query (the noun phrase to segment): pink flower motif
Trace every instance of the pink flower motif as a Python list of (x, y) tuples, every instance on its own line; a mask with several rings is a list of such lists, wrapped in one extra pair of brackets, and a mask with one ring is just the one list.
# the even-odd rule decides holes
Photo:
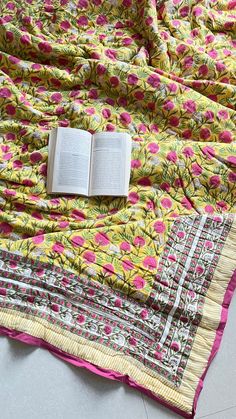
[(163, 208), (168, 209), (170, 209), (172, 207), (172, 203), (171, 199), (167, 198), (163, 198), (160, 202)]
[(90, 115), (90, 116), (95, 114), (95, 109), (92, 107), (90, 107), (86, 109), (85, 108), (85, 112), (89, 115)]
[(132, 346), (136, 346), (137, 344), (137, 340), (133, 337), (132, 336), (129, 340), (129, 344)]
[(136, 91), (134, 94), (135, 98), (138, 100), (143, 100), (144, 98), (144, 93), (141, 91)]
[(56, 242), (52, 247), (52, 249), (53, 251), (58, 253), (60, 254), (64, 252), (64, 247), (62, 243), (60, 242)]
[(48, 42), (43, 41), (44, 42), (40, 42), (38, 45), (39, 49), (43, 52), (46, 53), (50, 53), (52, 51), (52, 47), (51, 46)]
[(170, 162), (176, 163), (176, 162), (178, 158), (177, 153), (174, 151), (170, 151), (167, 155), (167, 160), (172, 161)]
[(11, 233), (13, 230), (12, 226), (6, 222), (1, 222), (0, 225), (0, 233), (7, 234), (7, 235)]
[(175, 351), (176, 352), (178, 352), (179, 351), (181, 347), (179, 343), (175, 341), (172, 341), (171, 345), (171, 349)]
[(83, 255), (84, 260), (88, 263), (94, 263), (96, 259), (96, 257), (94, 253), (95, 252), (89, 251), (85, 251)]
[(4, 87), (0, 89), (0, 97), (5, 98), (10, 98), (11, 96), (11, 92), (8, 88)]
[(124, 46), (128, 46), (132, 44), (133, 43), (133, 39), (129, 37), (124, 38), (122, 39), (122, 43)]
[(142, 123), (138, 125), (138, 130), (144, 133), (148, 130), (147, 129), (146, 126)]
[(145, 287), (146, 283), (146, 281), (140, 276), (135, 276), (135, 279), (134, 277), (133, 283), (136, 289), (141, 289)]
[(183, 231), (179, 231), (177, 234), (177, 236), (181, 239), (183, 239), (185, 237), (185, 233)]
[(182, 206), (188, 210), (190, 210), (194, 207), (193, 206), (191, 202), (188, 198), (184, 197), (181, 201)]
[(77, 317), (77, 320), (79, 324), (83, 324), (85, 321), (85, 316), (83, 314), (79, 314)]
[(216, 203), (216, 207), (218, 210), (227, 211), (228, 207), (227, 203), (224, 201), (220, 201)]
[(88, 97), (91, 99), (98, 99), (98, 93), (97, 89), (91, 89), (88, 94)]
[(8, 196), (15, 196), (16, 195), (16, 191), (9, 189), (7, 189), (7, 188), (3, 190), (3, 193)]
[(6, 110), (7, 114), (13, 116), (14, 114), (15, 116), (16, 110), (15, 106), (9, 104), (6, 106)]
[(132, 160), (131, 162), (131, 166), (132, 168), (137, 169), (141, 167), (141, 161), (139, 160)]
[(183, 150), (183, 154), (184, 154), (186, 158), (191, 157), (194, 155), (194, 151), (193, 151), (192, 147), (185, 147)]
[(186, 68), (187, 70), (187, 68), (191, 68), (193, 64), (193, 60), (192, 56), (186, 56), (184, 59), (183, 65), (185, 69)]
[(180, 122), (180, 119), (179, 118), (175, 116), (171, 116), (169, 120), (169, 124), (174, 127), (175, 127), (179, 126)]
[(110, 82), (112, 87), (114, 88), (118, 86), (120, 82), (119, 78), (117, 76), (113, 76), (111, 77), (110, 78)]
[(176, 50), (177, 54), (183, 54), (185, 51), (187, 47), (183, 44), (181, 44), (177, 46)]
[(192, 135), (192, 131), (189, 129), (187, 129), (183, 131), (182, 134), (183, 138), (188, 139), (190, 139)]
[(196, 272), (201, 275), (204, 271), (203, 267), (199, 265), (197, 266), (196, 267)]
[(164, 357), (163, 353), (159, 351), (155, 351), (154, 356), (158, 361), (162, 361), (163, 357)]
[(109, 325), (105, 325), (104, 330), (104, 332), (108, 335), (112, 333), (112, 327)]
[(159, 234), (160, 234), (164, 233), (166, 229), (165, 224), (161, 221), (156, 221), (154, 224), (154, 230)]
[(68, 30), (71, 26), (69, 21), (65, 20), (61, 22), (60, 25), (61, 29), (66, 30), (64, 31), (68, 31)]
[(151, 180), (147, 177), (143, 177), (144, 178), (140, 178), (138, 181), (138, 185), (146, 187), (149, 186), (151, 186)]
[(120, 249), (124, 251), (130, 252), (131, 248), (130, 244), (127, 242), (122, 242), (120, 245)]
[(38, 152), (33, 152), (30, 156), (30, 161), (33, 163), (38, 163), (42, 158), (42, 154)]
[(206, 205), (205, 208), (205, 212), (209, 214), (213, 214), (214, 212), (214, 208), (210, 205)]
[(171, 93), (176, 93), (178, 88), (176, 84), (175, 83), (171, 83), (167, 85), (167, 87)]
[(106, 50), (105, 51), (105, 55), (110, 59), (114, 61), (116, 60), (116, 56), (117, 54), (116, 50), (108, 49)]
[(208, 249), (212, 249), (213, 247), (213, 242), (208, 240), (206, 240), (204, 244), (204, 246)]
[(6, 135), (6, 139), (9, 141), (14, 141), (16, 139), (16, 135), (13, 133), (7, 133)]
[(57, 103), (61, 102), (62, 98), (62, 97), (61, 93), (53, 93), (51, 96), (51, 100), (56, 103)]
[(86, 16), (80, 16), (78, 20), (77, 21), (78, 26), (87, 26), (88, 24), (88, 20)]
[(169, 192), (170, 188), (170, 184), (166, 182), (162, 182), (164, 183), (160, 184), (160, 189), (165, 190), (163, 191)]
[(134, 238), (134, 245), (139, 247), (143, 247), (145, 244), (145, 239), (143, 237), (137, 236)]
[(137, 84), (139, 79), (138, 78), (136, 74), (129, 74), (128, 77), (128, 84), (132, 85), (136, 85)]
[(99, 15), (96, 20), (96, 23), (99, 25), (103, 26), (108, 23), (107, 18), (105, 15)]
[[(85, 10), (88, 6), (88, 4), (87, 0), (79, 0), (78, 5), (77, 5), (80, 9), (84, 9), (85, 7)], [(68, 0), (62, 0), (65, 1), (66, 5), (68, 2)]]
[(228, 119), (229, 117), (229, 113), (223, 109), (221, 110), (217, 113), (217, 116), (221, 119)]
[(75, 209), (74, 209), (71, 214), (72, 218), (76, 219), (74, 220), (78, 220), (82, 221), (86, 219), (84, 218), (86, 218), (84, 213), (82, 211)]
[(212, 176), (211, 176), (209, 180), (210, 185), (214, 188), (215, 188), (219, 187), (220, 183), (220, 177), (216, 175)]
[(211, 131), (207, 128), (202, 128), (200, 131), (200, 138), (205, 140), (209, 138), (210, 138), (211, 134)]
[(215, 155), (215, 150), (210, 146), (206, 146), (202, 148), (202, 151), (205, 156), (209, 159), (212, 159)]
[(232, 172), (230, 172), (228, 176), (228, 180), (232, 183), (235, 183), (236, 181), (236, 173)]
[(47, 164), (46, 163), (42, 164), (39, 168), (39, 173), (43, 176), (47, 176)]
[(131, 117), (129, 113), (125, 112), (124, 112), (120, 114), (120, 120), (123, 125), (129, 125), (131, 122)]
[(78, 236), (75, 236), (71, 239), (72, 243), (75, 247), (82, 247), (84, 244), (85, 240), (81, 236), (77, 235)]
[(118, 98), (117, 102), (120, 106), (125, 107), (127, 106), (127, 98), (123, 97), (119, 97), (121, 98)]
[(227, 6), (228, 10), (232, 10), (236, 9), (236, 0), (231, 0), (229, 1)]
[(122, 5), (126, 7), (126, 8), (130, 8), (132, 4), (132, 0), (123, 0), (122, 3)]
[(30, 43), (30, 38), (26, 33), (24, 36), (23, 34), (20, 38), (20, 42), (24, 45), (29, 45)]
[(39, 235), (32, 238), (33, 243), (37, 245), (43, 243), (44, 239), (44, 235)]
[(180, 178), (176, 178), (174, 182), (174, 186), (178, 188), (181, 188), (179, 187), (183, 188), (184, 184), (182, 179)]
[(183, 18), (188, 16), (189, 12), (189, 10), (190, 10), (188, 6), (185, 6), (183, 7), (179, 10), (180, 14), (181, 17)]
[(13, 154), (11, 153), (7, 153), (3, 155), (3, 160), (10, 160), (13, 156)]
[(113, 265), (108, 263), (108, 264), (103, 265), (103, 271), (106, 275), (111, 276), (113, 273), (114, 275), (114, 267)]
[(5, 296), (7, 295), (7, 290), (4, 288), (0, 288), (0, 295)]
[(131, 203), (132, 204), (136, 204), (139, 200), (139, 195), (135, 192), (130, 192), (128, 196), (129, 203), (130, 201)]
[(176, 255), (172, 254), (171, 253), (168, 257), (168, 258), (171, 262), (175, 262), (177, 259)]
[(106, 70), (106, 67), (104, 65), (100, 64), (98, 64), (96, 70), (97, 74), (100, 76), (104, 74), (105, 74)]
[(155, 88), (159, 87), (160, 83), (160, 79), (158, 75), (154, 74), (153, 74), (149, 76), (147, 80), (147, 83), (151, 85), (154, 89)]
[(198, 163), (193, 163), (192, 166), (192, 173), (196, 176), (200, 176), (202, 174), (202, 170), (201, 165), (200, 167)]
[(111, 113), (110, 109), (106, 108), (102, 110), (102, 113), (103, 117), (107, 119), (110, 118), (111, 114)]
[(212, 122), (214, 119), (214, 112), (213, 112), (209, 110), (207, 110), (204, 114), (205, 118), (209, 121)]
[(156, 269), (157, 265), (157, 262), (155, 258), (151, 256), (147, 256), (143, 261), (143, 266), (146, 268), (151, 270)]
[(52, 303), (51, 308), (54, 312), (59, 312), (60, 310), (60, 308), (58, 304), (53, 304)]
[(222, 72), (226, 70), (226, 68), (225, 64), (221, 62), (217, 62), (216, 65), (216, 69), (220, 72)]
[(192, 113), (196, 112), (196, 105), (194, 101), (192, 100), (186, 100), (188, 101), (184, 102), (183, 107), (188, 113)]
[(125, 271), (128, 271), (133, 269), (134, 267), (133, 263), (129, 260), (125, 260), (122, 262), (122, 266)]
[(142, 319), (145, 320), (148, 316), (148, 310), (146, 309), (142, 309), (141, 313), (140, 314)]
[[(11, 56), (10, 54), (9, 59), (12, 64), (16, 64), (20, 63), (21, 60), (14, 56)], [(22, 82), (22, 78), (16, 78), (18, 81), (20, 79)]]
[(206, 45), (208, 45), (208, 44), (213, 42), (215, 40), (215, 36), (211, 34), (210, 34), (206, 36), (205, 39)]
[(20, 212), (23, 212), (25, 210), (26, 206), (24, 204), (18, 203), (14, 203), (15, 209)]
[(149, 151), (153, 154), (156, 154), (160, 149), (159, 145), (156, 143), (152, 143), (154, 142), (150, 143), (149, 142), (148, 147)]
[(232, 133), (229, 131), (226, 130), (222, 132), (219, 135), (219, 140), (225, 143), (231, 143), (233, 139), (232, 137)]
[(122, 300), (119, 298), (118, 297), (115, 301), (114, 305), (116, 305), (114, 306), (118, 308), (122, 307)]
[(167, 111), (169, 111), (173, 109), (175, 105), (174, 104), (171, 100), (167, 100), (163, 105), (163, 109)]
[(69, 226), (69, 222), (65, 221), (60, 221), (58, 225), (59, 225), (60, 228), (67, 228)]
[(151, 124), (150, 127), (150, 131), (156, 133), (160, 132), (159, 131), (159, 129), (157, 125), (155, 124)]
[(208, 73), (208, 66), (205, 64), (204, 64), (200, 66), (198, 70), (199, 75), (202, 76), (206, 76)]
[(115, 130), (115, 126), (111, 124), (107, 124), (106, 126), (106, 130), (112, 132), (116, 131)]
[(95, 236), (95, 242), (100, 245), (103, 246), (109, 245), (110, 241), (106, 233), (97, 233)]

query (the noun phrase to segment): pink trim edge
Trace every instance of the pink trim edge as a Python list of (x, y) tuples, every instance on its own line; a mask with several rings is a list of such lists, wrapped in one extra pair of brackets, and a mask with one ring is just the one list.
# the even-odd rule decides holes
[(76, 366), (88, 369), (90, 371), (108, 379), (120, 381), (130, 386), (135, 388), (166, 407), (185, 418), (192, 419), (195, 415), (197, 403), (207, 371), (212, 360), (218, 351), (227, 319), (228, 310), (233, 294), (234, 290), (236, 287), (236, 269), (225, 292), (222, 308), (221, 319), (216, 334), (215, 340), (208, 361), (207, 365), (199, 381), (195, 394), (192, 413), (189, 414), (171, 405), (160, 397), (155, 395), (149, 390), (137, 383), (127, 375), (123, 375), (115, 371), (102, 368), (80, 358), (64, 352), (40, 338), (34, 337), (26, 333), (0, 326), (0, 335), (4, 335), (11, 338), (31, 345), (45, 348), (58, 357)]
[(232, 276), (225, 293), (222, 306), (221, 317), (219, 325), (216, 331), (216, 335), (206, 367), (199, 381), (195, 394), (193, 405), (193, 413), (192, 417), (194, 417), (196, 412), (197, 403), (201, 392), (203, 387), (204, 380), (209, 367), (213, 359), (217, 353), (222, 339), (225, 326), (227, 321), (228, 313), (229, 306), (233, 296), (234, 291), (236, 287), (236, 269)]

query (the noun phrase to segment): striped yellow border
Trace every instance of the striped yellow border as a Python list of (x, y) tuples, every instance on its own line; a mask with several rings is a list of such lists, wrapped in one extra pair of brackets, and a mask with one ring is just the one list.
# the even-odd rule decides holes
[(236, 221), (234, 221), (222, 251), (214, 276), (207, 294), (204, 306), (202, 319), (198, 329), (187, 365), (184, 374), (181, 385), (177, 388), (169, 382), (161, 377), (154, 371), (144, 366), (141, 362), (98, 343), (89, 341), (83, 338), (52, 324), (45, 320), (28, 314), (9, 309), (0, 308), (0, 324), (5, 327), (26, 333), (34, 337), (40, 338), (52, 345), (67, 353), (85, 360), (102, 368), (115, 371), (123, 375), (127, 375), (139, 385), (151, 391), (154, 395), (159, 397), (168, 403), (192, 415), (194, 397), (201, 376), (207, 365), (208, 361), (215, 338), (217, 328), (221, 318), (221, 313), (224, 296), (233, 273), (233, 267), (236, 251), (236, 244), (234, 241), (236, 230)]

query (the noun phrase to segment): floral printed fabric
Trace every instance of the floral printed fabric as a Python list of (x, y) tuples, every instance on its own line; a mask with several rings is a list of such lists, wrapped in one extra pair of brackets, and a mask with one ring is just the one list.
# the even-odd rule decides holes
[[(176, 387), (185, 381), (183, 376), (196, 334), (199, 330), (209, 291), (224, 247), (229, 243), (235, 209), (236, 155), (235, 151), (236, 91), (235, 83), (236, 61), (235, 57), (236, 1), (174, 0), (163, 2), (152, 0), (24, 0), (12, 1), (2, 0), (0, 7), (0, 157), (0, 248), (8, 254), (62, 269), (67, 272), (59, 282), (48, 273), (37, 278), (38, 298), (10, 288), (14, 277), (2, 282), (0, 290), (0, 304), (4, 310), (14, 308), (28, 315), (45, 318), (44, 310), (61, 311), (59, 302), (53, 302), (49, 294), (42, 295), (46, 280), (51, 292), (56, 290), (67, 296), (70, 273), (101, 288), (112, 298), (116, 295), (115, 313), (123, 307), (122, 298), (134, 307), (132, 313), (144, 321), (151, 316), (158, 316), (160, 336), (156, 334), (149, 360), (142, 358), (150, 338), (150, 326), (144, 325), (147, 341), (139, 348), (137, 336), (119, 334), (128, 344), (126, 352), (156, 371)], [(126, 131), (132, 135), (132, 167), (128, 199), (107, 197), (49, 196), (46, 192), (48, 138), (50, 130), (56, 126), (81, 128), (91, 131)], [(113, 325), (97, 326), (96, 333), (104, 346), (104, 337), (113, 334)], [(86, 320), (84, 314), (70, 314), (67, 322), (77, 319), (80, 325)], [(175, 325), (161, 333), (169, 314), (176, 320)], [(78, 287), (74, 286), (67, 297), (68, 301), (77, 299)], [(23, 276), (17, 282), (28, 284), (25, 290), (36, 285)], [(187, 322), (190, 329), (179, 338), (179, 332)], [(232, 273), (228, 271), (222, 289), (226, 289)], [(179, 402), (179, 409), (187, 411), (187, 406)], [(54, 325), (56, 319), (47, 316), (47, 321)], [(215, 269), (206, 266), (206, 261), (211, 261)], [(182, 268), (189, 256), (189, 267)], [(212, 330), (217, 330), (217, 323), (212, 322)], [(202, 245), (206, 252), (196, 252)], [(84, 337), (94, 340), (86, 331)], [(114, 350), (121, 350), (116, 341)], [(181, 285), (175, 288), (177, 278)], [(130, 319), (129, 328), (135, 327)]]

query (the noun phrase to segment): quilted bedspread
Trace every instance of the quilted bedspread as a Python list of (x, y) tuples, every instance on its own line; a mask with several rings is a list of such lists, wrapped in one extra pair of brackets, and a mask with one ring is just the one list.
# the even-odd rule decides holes
[[(235, 267), (235, 207), (236, 157), (235, 148), (236, 0), (169, 0), (165, 2), (146, 0), (1, 0), (0, 9), (0, 324), (0, 333), (46, 348), (67, 361), (109, 378), (120, 380), (144, 392), (185, 417), (193, 417), (206, 371), (219, 346), (231, 297), (236, 284)], [(65, 196), (49, 196), (46, 191), (49, 130), (57, 126), (81, 128), (91, 132), (106, 131), (128, 132), (132, 137), (131, 175), (128, 198)]]

